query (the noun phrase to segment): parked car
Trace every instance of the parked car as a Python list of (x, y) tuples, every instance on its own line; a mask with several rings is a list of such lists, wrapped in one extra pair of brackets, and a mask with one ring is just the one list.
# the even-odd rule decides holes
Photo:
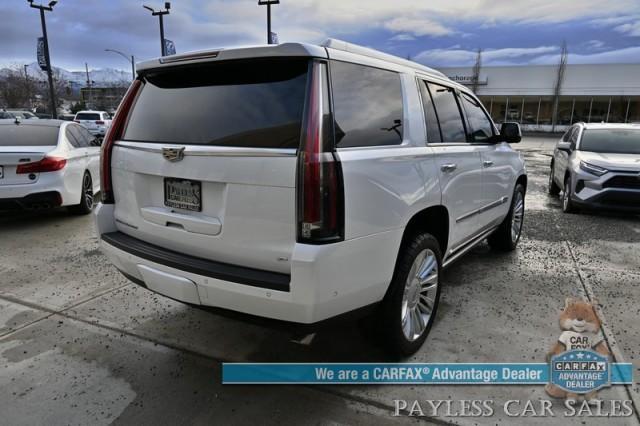
[(581, 208), (596, 208), (624, 210), (640, 213), (640, 126), (632, 124), (591, 124), (579, 123), (570, 127), (555, 147), (550, 167), (549, 182), (549, 193), (555, 196), (563, 192), (562, 199), (563, 211), (569, 213), (577, 212)]
[(127, 277), (153, 291), (186, 303), (214, 307), (293, 323), (314, 324), (345, 314), (376, 312), (382, 335), (392, 350), (407, 356), (419, 349), (429, 333), (439, 302), (442, 270), (487, 237), (495, 249), (514, 250), (521, 235), (527, 179), (523, 160), (507, 143), (521, 141), (518, 123), (505, 123), (500, 134), (483, 106), (470, 90), (434, 70), (406, 60), (334, 39), (322, 45), (292, 44), (202, 52), (146, 62), (137, 67), (139, 75), (126, 94), (103, 145), (103, 198), (95, 213), (102, 250)]
[(6, 110), (4, 111), (0, 111), (0, 119), (12, 119), (19, 118), (24, 120), (31, 119), (38, 119), (38, 117), (33, 113), (29, 111), (21, 110)]
[(92, 210), (94, 194), (100, 190), (99, 177), (99, 147), (95, 145), (95, 138), (84, 128), (76, 123), (53, 120), (0, 120), (0, 210), (13, 209), (36, 209), (66, 206), (77, 214), (88, 214)]
[(101, 137), (105, 136), (106, 132), (111, 124), (112, 120), (111, 116), (106, 111), (80, 111), (76, 113), (74, 121), (84, 126), (93, 135)]
[(65, 121), (74, 121), (75, 119), (75, 115), (73, 114), (59, 114), (58, 117), (58, 119)]

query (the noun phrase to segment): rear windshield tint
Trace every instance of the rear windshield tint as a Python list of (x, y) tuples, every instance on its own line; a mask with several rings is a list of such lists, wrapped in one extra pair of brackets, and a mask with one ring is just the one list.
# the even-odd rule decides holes
[(100, 115), (96, 113), (79, 113), (76, 115), (76, 119), (79, 120), (100, 120)]
[(21, 124), (17, 125), (12, 123), (8, 125), (0, 125), (0, 146), (50, 146), (57, 145), (59, 127), (53, 126), (30, 126), (26, 124)]
[(204, 66), (176, 69), (148, 76), (131, 114), (124, 138), (131, 141), (265, 148), (297, 148), (299, 144), (307, 76), (308, 60), (292, 60), (288, 58), (211, 64)]

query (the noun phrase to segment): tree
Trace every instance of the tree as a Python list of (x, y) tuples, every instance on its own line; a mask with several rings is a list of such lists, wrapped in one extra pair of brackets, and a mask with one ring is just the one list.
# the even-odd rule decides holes
[(556, 83), (554, 87), (553, 101), (552, 120), (552, 132), (555, 132), (555, 128), (558, 121), (559, 109), (559, 104), (563, 81), (567, 63), (568, 61), (568, 50), (566, 41), (563, 41), (561, 49), (560, 59), (558, 65)]
[(33, 95), (36, 91), (36, 81), (30, 78), (26, 73), (24, 66), (19, 64), (15, 64), (3, 70), (2, 75), (0, 75), (0, 104), (10, 108), (22, 108), (31, 109), (32, 99)]
[(482, 65), (482, 49), (478, 47), (476, 59), (473, 69), (472, 73), (472, 91), (477, 94), (479, 85), (480, 73)]

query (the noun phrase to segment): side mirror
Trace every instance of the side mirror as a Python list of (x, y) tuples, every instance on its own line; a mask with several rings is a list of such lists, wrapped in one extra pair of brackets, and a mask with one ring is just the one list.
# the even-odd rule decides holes
[(570, 142), (566, 142), (562, 141), (558, 143), (557, 148), (559, 151), (563, 151), (568, 153), (569, 155), (572, 151), (571, 144)]
[(521, 142), (522, 138), (522, 134), (520, 124), (516, 122), (502, 122), (499, 138), (498, 140), (501, 142), (513, 143), (517, 143)]

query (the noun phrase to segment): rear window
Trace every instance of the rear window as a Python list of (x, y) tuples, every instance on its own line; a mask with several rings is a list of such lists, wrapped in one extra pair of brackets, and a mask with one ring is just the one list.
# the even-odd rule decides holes
[(180, 68), (146, 76), (144, 85), (131, 114), (124, 138), (131, 141), (265, 148), (298, 148), (299, 144), (307, 78), (308, 60), (287, 59), (278, 59), (230, 62), (187, 68)]
[(96, 121), (100, 120), (100, 114), (98, 113), (79, 113), (75, 116), (77, 120), (85, 120)]
[(582, 139), (580, 143), (580, 150), (601, 153), (639, 154), (640, 154), (640, 130), (630, 129), (588, 129), (583, 132)]
[(24, 124), (18, 125), (14, 124), (8, 125), (0, 125), (0, 146), (48, 146), (57, 145), (59, 128), (52, 126), (31, 126)]

